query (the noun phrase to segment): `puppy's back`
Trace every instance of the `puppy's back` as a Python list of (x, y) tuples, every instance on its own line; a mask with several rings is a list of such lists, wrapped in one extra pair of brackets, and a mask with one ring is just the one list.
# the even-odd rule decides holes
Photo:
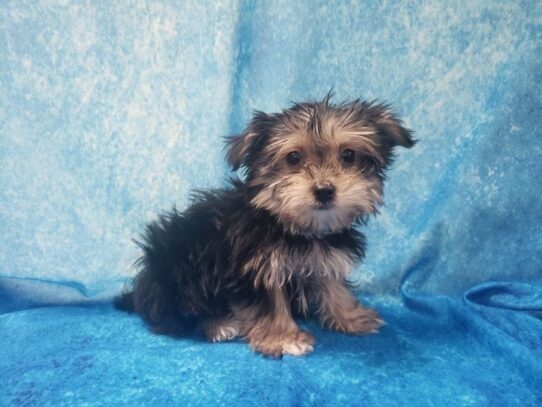
[(139, 270), (132, 284), (132, 291), (124, 293), (115, 299), (114, 304), (120, 310), (138, 313), (152, 328), (153, 332), (175, 336), (180, 335), (193, 328), (198, 318), (214, 315), (228, 308), (216, 294), (217, 278), (227, 267), (224, 253), (228, 253), (227, 241), (223, 228), (232, 207), (242, 205), (242, 194), (239, 190), (240, 184), (234, 184), (232, 188), (220, 189), (197, 192), (193, 195), (192, 205), (183, 212), (174, 209), (148, 224), (140, 242), (136, 242), (144, 253), (136, 263)]

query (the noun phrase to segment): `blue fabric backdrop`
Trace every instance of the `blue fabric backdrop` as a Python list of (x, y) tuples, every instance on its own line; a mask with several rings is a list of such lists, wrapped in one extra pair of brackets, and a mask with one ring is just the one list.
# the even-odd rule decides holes
[[(538, 1), (409, 1), (354, 2), (350, 1), (93, 2), (64, 0), (31, 2), (7, 1), (0, 2), (0, 313), (0, 405), (120, 404), (125, 405), (198, 404), (335, 405), (542, 405), (542, 141), (542, 3)], [(421, 141), (413, 150), (401, 152), (385, 186), (386, 207), (365, 227), (369, 243), (367, 259), (356, 273), (362, 300), (380, 309), (388, 323), (379, 335), (357, 338), (323, 331), (309, 323), (318, 340), (314, 353), (306, 357), (269, 360), (253, 354), (240, 341), (210, 346), (197, 337), (176, 340), (150, 335), (139, 320), (113, 310), (108, 302), (135, 271), (131, 266), (139, 252), (131, 241), (159, 211), (186, 206), (190, 189), (222, 185), (228, 174), (223, 155), (221, 136), (241, 131), (253, 109), (276, 111), (290, 102), (321, 98), (333, 87), (337, 100), (378, 98), (392, 103)]]

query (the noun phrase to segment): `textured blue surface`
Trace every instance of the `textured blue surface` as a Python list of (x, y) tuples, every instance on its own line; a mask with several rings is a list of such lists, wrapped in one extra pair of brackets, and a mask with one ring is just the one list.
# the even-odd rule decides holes
[[(534, 405), (542, 403), (542, 186), (542, 3), (538, 1), (378, 2), (277, 1), (185, 2), (65, 2), (0, 2), (0, 362), (0, 405), (119, 404), (249, 403), (367, 405), (399, 404), (430, 405)], [(191, 188), (222, 185), (227, 174), (220, 137), (241, 130), (252, 109), (274, 111), (294, 100), (320, 98), (333, 87), (338, 99), (377, 98), (392, 102), (421, 142), (399, 156), (386, 185), (386, 208), (367, 225), (368, 258), (356, 273), (362, 295), (382, 311), (388, 323), (380, 335), (356, 338), (315, 330), (319, 342), (311, 356), (273, 361), (254, 355), (241, 343), (209, 345), (194, 337), (177, 341), (150, 335), (139, 320), (114, 311), (105, 303), (134, 272), (131, 264), (139, 254), (131, 241), (160, 210), (186, 206)]]

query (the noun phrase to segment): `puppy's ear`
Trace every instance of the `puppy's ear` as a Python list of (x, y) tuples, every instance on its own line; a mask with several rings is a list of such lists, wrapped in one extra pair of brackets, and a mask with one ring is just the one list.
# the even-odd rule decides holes
[(226, 147), (227, 151), (226, 156), (228, 162), (233, 170), (238, 170), (241, 166), (248, 167), (254, 160), (258, 152), (263, 146), (264, 142), (268, 135), (270, 129), (273, 124), (273, 116), (257, 111), (254, 115), (248, 127), (239, 135), (230, 136), (226, 138)]
[(416, 144), (417, 140), (413, 139), (412, 135), (412, 131), (404, 127), (402, 121), (397, 116), (393, 110), (389, 105), (379, 104), (374, 104), (369, 107), (369, 116), (371, 121), (385, 142), (391, 147), (400, 146), (407, 148), (411, 148)]

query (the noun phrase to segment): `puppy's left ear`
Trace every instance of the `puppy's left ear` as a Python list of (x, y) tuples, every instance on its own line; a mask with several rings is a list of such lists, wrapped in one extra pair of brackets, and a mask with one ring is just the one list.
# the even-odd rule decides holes
[(400, 146), (407, 148), (413, 147), (417, 141), (412, 136), (412, 131), (403, 126), (402, 120), (399, 119), (391, 107), (387, 105), (380, 104), (378, 105), (372, 105), (369, 109), (369, 115), (371, 121), (385, 142), (391, 147)]
[(273, 122), (273, 117), (263, 112), (257, 111), (254, 115), (248, 127), (239, 135), (230, 136), (226, 138), (226, 146), (227, 150), (226, 157), (228, 162), (233, 170), (236, 170), (243, 166), (248, 168), (254, 160), (258, 152), (263, 146)]

